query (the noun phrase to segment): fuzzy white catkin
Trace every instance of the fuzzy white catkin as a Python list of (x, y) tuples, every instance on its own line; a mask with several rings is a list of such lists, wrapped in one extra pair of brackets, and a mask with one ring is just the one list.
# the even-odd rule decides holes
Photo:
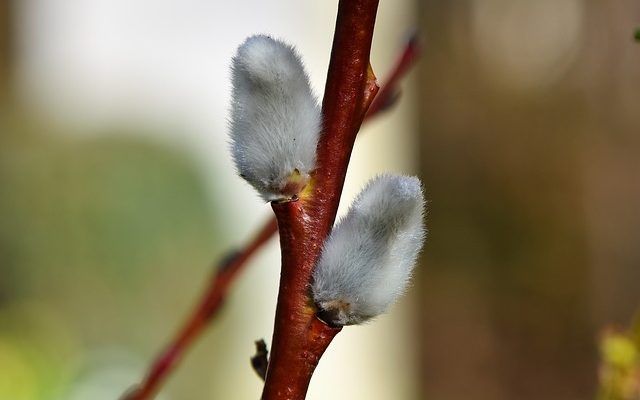
[(313, 94), (301, 60), (292, 46), (264, 35), (257, 35), (248, 38), (238, 49), (232, 63), (232, 99), (230, 123), (231, 150), (238, 173), (252, 185), (266, 201), (287, 199), (295, 195), (303, 188), (315, 166), (317, 145), (321, 124), (321, 110)]
[(336, 225), (324, 244), (321, 256), (314, 272), (312, 287), (314, 301), (319, 309), (318, 315), (328, 323), (337, 326), (358, 324), (383, 313), (405, 290), (426, 235), (423, 219), (424, 209), (424, 199), (419, 179), (415, 177), (388, 175), (382, 175), (370, 181), (351, 206), (346, 216)]

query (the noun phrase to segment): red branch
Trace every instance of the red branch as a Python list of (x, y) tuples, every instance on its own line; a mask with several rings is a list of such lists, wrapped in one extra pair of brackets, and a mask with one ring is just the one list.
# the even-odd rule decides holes
[(223, 303), (230, 286), (247, 261), (277, 230), (277, 223), (273, 218), (263, 227), (246, 248), (234, 254), (219, 266), (206, 292), (190, 318), (185, 323), (170, 344), (153, 363), (149, 373), (141, 385), (124, 396), (122, 400), (142, 400), (151, 399), (155, 394), (168, 374), (180, 360), (193, 341), (202, 333), (207, 324), (218, 311)]
[(372, 74), (369, 68), (369, 56), (378, 3), (378, 0), (340, 0), (333, 44), (322, 107), (324, 129), (319, 141), (317, 151), (317, 166), (314, 183), (314, 189), (309, 214), (317, 225), (316, 237), (320, 237), (320, 245), (329, 232), (335, 218), (354, 142), (363, 120), (367, 105), (365, 99), (371, 101), (374, 97), (370, 95)]
[[(123, 397), (123, 400), (148, 400), (158, 391), (168, 376), (172, 372), (191, 345), (203, 332), (219, 311), (229, 289), (247, 262), (268, 239), (277, 232), (277, 225), (275, 217), (268, 221), (245, 247), (221, 264), (215, 266), (215, 272), (209, 284), (195, 310), (182, 326), (172, 341), (163, 350), (151, 365), (144, 381), (133, 391)], [(373, 86), (369, 85), (369, 91), (365, 93), (366, 103), (374, 99), (365, 116), (365, 121), (387, 110), (397, 102), (400, 81), (415, 63), (419, 50), (416, 38), (412, 37), (407, 43), (390, 74), (388, 79), (376, 96), (372, 96)], [(369, 83), (371, 83), (372, 73), (368, 73)]]
[(271, 352), (262, 399), (267, 400), (304, 399), (312, 374), (323, 352), (340, 329), (330, 328), (315, 317), (315, 308), (309, 297), (308, 284), (311, 272), (314, 266), (313, 249), (308, 247), (309, 239), (314, 236), (302, 206), (302, 200), (284, 203), (273, 203), (272, 206), (277, 219), (283, 223), (279, 225), (280, 241), (282, 252), (282, 269)]
[(315, 317), (316, 310), (309, 292), (313, 269), (319, 256), (323, 242), (329, 233), (335, 219), (350, 157), (355, 139), (366, 112), (378, 89), (369, 62), (369, 58), (378, 0), (340, 0), (338, 14), (322, 109), (324, 125), (317, 149), (317, 167), (312, 180), (312, 191), (310, 197), (295, 201), (272, 204), (278, 222), (282, 259), (282, 269), (270, 359), (262, 396), (262, 400), (304, 400), (313, 372), (323, 353), (339, 330), (326, 326)]

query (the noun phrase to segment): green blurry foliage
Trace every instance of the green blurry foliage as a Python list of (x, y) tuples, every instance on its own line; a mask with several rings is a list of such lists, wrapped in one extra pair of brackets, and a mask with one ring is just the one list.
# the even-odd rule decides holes
[(166, 338), (168, 316), (182, 315), (191, 303), (213, 257), (218, 253), (212, 213), (215, 209), (192, 163), (181, 152), (126, 135), (108, 134), (83, 138), (71, 135), (56, 135), (48, 125), (31, 122), (28, 117), (18, 118), (0, 118), (0, 274), (0, 400), (65, 399), (75, 380), (85, 374), (93, 351), (105, 347), (116, 347), (142, 361)]

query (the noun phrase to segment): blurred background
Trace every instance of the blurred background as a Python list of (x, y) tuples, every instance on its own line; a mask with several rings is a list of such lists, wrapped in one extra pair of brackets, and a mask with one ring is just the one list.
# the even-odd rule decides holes
[[(366, 124), (356, 146), (341, 206), (343, 210), (369, 177), (385, 171), (420, 175), (429, 200), (429, 236), (412, 290), (390, 313), (365, 326), (344, 329), (323, 357), (310, 388), (309, 399), (593, 399), (597, 385), (599, 336), (605, 326), (627, 326), (640, 303), (640, 67), (640, 46), (631, 39), (640, 19), (639, 1), (551, 0), (471, 0), (451, 1), (381, 0), (371, 60), (382, 82), (409, 33), (417, 27), (425, 44), (420, 63), (405, 81), (398, 107)], [(213, 264), (230, 248), (242, 245), (272, 212), (234, 172), (227, 149), (230, 60), (237, 46), (250, 34), (269, 33), (296, 45), (305, 62), (317, 95), (322, 94), (335, 20), (336, 2), (248, 1), (3, 0), (0, 4), (0, 400), (112, 400), (141, 379), (150, 360), (173, 334), (203, 290)], [(277, 242), (272, 239), (238, 281), (223, 311), (170, 379), (158, 399), (258, 398), (262, 384), (248, 365), (255, 338), (271, 339), (279, 266)]]

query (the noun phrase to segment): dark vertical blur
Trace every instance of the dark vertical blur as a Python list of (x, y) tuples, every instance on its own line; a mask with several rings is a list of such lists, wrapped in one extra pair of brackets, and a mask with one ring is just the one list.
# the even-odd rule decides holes
[[(576, 55), (560, 74), (551, 62), (548, 81), (525, 85), (486, 67), (470, 17), (475, 1), (418, 1), (426, 48), (420, 70), (419, 112), (421, 119), (422, 171), (430, 204), (428, 220), (430, 232), (423, 261), (425, 265), (418, 277), (421, 366), (420, 375), (425, 399), (592, 399), (597, 381), (596, 342), (601, 328), (608, 323), (626, 323), (640, 303), (640, 184), (640, 47), (632, 42), (634, 16), (640, 17), (640, 5), (630, 2), (582, 2), (581, 33), (570, 49)], [(509, 40), (518, 40), (524, 49), (531, 42), (526, 30), (502, 30)], [(538, 21), (537, 32), (545, 33), (545, 17)], [(501, 7), (494, 8), (498, 24)], [(499, 44), (479, 43), (487, 49)], [(522, 25), (533, 23), (525, 16)]]
[[(9, 100), (9, 91), (11, 70), (13, 58), (12, 27), (13, 16), (12, 13), (12, 1), (7, 0), (0, 2), (0, 137), (4, 134), (6, 127), (2, 126), (4, 121), (3, 114), (6, 113), (6, 104)], [(0, 278), (0, 306), (8, 292), (9, 280), (6, 276)], [(9, 251), (0, 246), (0, 260), (2, 260), (4, 251)], [(3, 191), (0, 187), (0, 197)]]
[[(12, 79), (16, 50), (13, 44), (14, 15), (11, 1), (3, 0), (0, 4), (0, 399), (32, 400), (49, 399), (92, 399), (115, 398), (141, 374), (143, 364), (166, 339), (169, 316), (183, 315), (191, 305), (193, 291), (201, 284), (213, 255), (220, 252), (220, 231), (212, 225), (216, 208), (195, 161), (182, 151), (150, 140), (149, 128), (116, 123), (97, 132), (79, 131), (46, 118), (29, 104), (18, 100)], [(211, 369), (201, 368), (184, 379), (206, 380)], [(182, 390), (183, 398), (189, 398), (204, 389), (191, 385), (192, 389)]]
[(12, 29), (11, 25), (12, 21), (12, 0), (3, 0), (0, 4), (0, 101), (3, 101), (6, 93), (8, 89), (11, 67), (13, 43), (12, 42)]

